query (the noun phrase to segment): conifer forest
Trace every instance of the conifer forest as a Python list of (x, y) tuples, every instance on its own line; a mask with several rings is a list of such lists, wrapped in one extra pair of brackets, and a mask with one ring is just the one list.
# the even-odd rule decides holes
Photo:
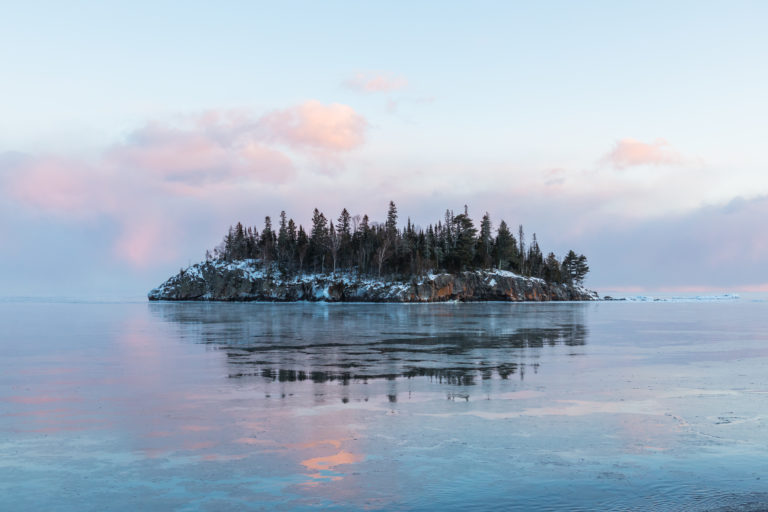
[(275, 268), (286, 275), (307, 273), (354, 272), (364, 275), (404, 277), (435, 272), (457, 273), (462, 271), (494, 269), (511, 271), (519, 275), (540, 278), (548, 282), (581, 284), (589, 271), (586, 257), (571, 250), (561, 259), (552, 252), (544, 254), (534, 233), (527, 243), (522, 224), (514, 233), (503, 219), (495, 230), (488, 212), (483, 216), (478, 229), (466, 209), (458, 215), (447, 209), (442, 220), (423, 228), (415, 226), (409, 219), (402, 228), (398, 228), (398, 211), (394, 202), (390, 202), (385, 223), (372, 222), (367, 215), (352, 215), (345, 207), (335, 221), (315, 208), (308, 231), (281, 212), (276, 227), (267, 216), (262, 229), (240, 223), (230, 227), (221, 244), (212, 251), (206, 251), (206, 260), (256, 260), (266, 268)]

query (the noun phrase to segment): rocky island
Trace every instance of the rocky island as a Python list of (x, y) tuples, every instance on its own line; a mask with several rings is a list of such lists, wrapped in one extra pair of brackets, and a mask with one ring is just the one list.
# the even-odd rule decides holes
[(489, 301), (567, 301), (598, 300), (598, 294), (581, 286), (562, 283), (549, 283), (539, 278), (521, 276), (505, 270), (489, 270), (467, 271), (456, 273), (430, 273), (420, 277), (398, 280), (387, 280), (346, 273), (298, 275), (286, 278), (278, 272), (266, 273), (255, 261), (217, 262), (197, 263), (185, 269), (148, 293), (149, 300), (259, 301), (396, 302)]
[(479, 235), (467, 212), (456, 216), (448, 210), (443, 221), (420, 230), (409, 222), (402, 231), (397, 228), (397, 210), (391, 201), (387, 221), (382, 224), (370, 223), (367, 216), (351, 216), (344, 208), (336, 226), (315, 208), (310, 235), (281, 212), (279, 229), (275, 233), (268, 216), (263, 231), (238, 224), (230, 229), (220, 246), (206, 254), (206, 261), (184, 268), (148, 294), (149, 300), (196, 301), (259, 301), (396, 302), (493, 301), (572, 301), (599, 300), (598, 294), (583, 287), (583, 278), (589, 270), (584, 256), (571, 251), (561, 261), (551, 252), (544, 258), (535, 235), (526, 247), (522, 225), (516, 239), (503, 220), (493, 237), (489, 214), (482, 218)]

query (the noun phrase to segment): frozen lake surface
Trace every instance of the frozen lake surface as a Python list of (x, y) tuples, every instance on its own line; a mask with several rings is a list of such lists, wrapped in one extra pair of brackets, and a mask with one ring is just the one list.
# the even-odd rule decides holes
[(0, 302), (0, 510), (302, 510), (329, 508), (336, 510), (768, 510), (768, 303), (736, 299), (723, 301), (404, 305)]

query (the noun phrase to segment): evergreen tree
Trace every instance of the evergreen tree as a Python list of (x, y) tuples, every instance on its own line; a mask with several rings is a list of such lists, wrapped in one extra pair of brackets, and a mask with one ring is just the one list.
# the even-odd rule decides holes
[(471, 266), (474, 258), (475, 239), (477, 231), (470, 217), (466, 213), (458, 215), (454, 218), (456, 237), (456, 245), (454, 253), (454, 270), (461, 270)]
[(543, 256), (537, 241), (536, 235), (534, 232), (526, 260), (526, 264), (530, 275), (536, 277), (543, 277), (544, 263)]
[(316, 207), (313, 212), (312, 225), (312, 229), (310, 235), (310, 244), (309, 251), (311, 256), (313, 267), (315, 271), (319, 268), (321, 273), (324, 273), (324, 267), (326, 254), (328, 230), (326, 217)]
[(493, 254), (493, 249), (492, 226), (489, 213), (487, 211), (481, 221), (480, 233), (478, 243), (478, 258), (481, 268), (489, 268), (492, 266)]
[(578, 256), (576, 262), (575, 281), (580, 284), (582, 284), (585, 276), (589, 273), (590, 269), (587, 263), (587, 258), (582, 254)]
[(344, 207), (338, 219), (338, 223), (336, 227), (337, 234), (339, 238), (339, 256), (342, 266), (345, 266), (350, 259), (350, 253), (352, 249), (352, 218), (347, 209)]
[(544, 268), (545, 268), (543, 277), (546, 281), (551, 282), (558, 283), (562, 282), (561, 264), (556, 256), (553, 252), (550, 252), (547, 257), (544, 264)]
[(223, 255), (225, 260), (230, 261), (234, 259), (234, 251), (235, 241), (234, 228), (230, 225), (228, 232), (224, 239)]
[(275, 235), (272, 229), (271, 219), (268, 215), (265, 219), (265, 226), (261, 235), (260, 245), (262, 250), (262, 258), (263, 264), (267, 267), (270, 265), (274, 258), (275, 252)]
[(277, 239), (277, 256), (278, 264), (284, 267), (287, 259), (288, 243), (288, 232), (287, 217), (285, 211), (281, 211)]
[(561, 267), (561, 271), (565, 280), (570, 283), (574, 283), (578, 284), (582, 283), (584, 278), (589, 271), (589, 267), (585, 256), (583, 255), (577, 256), (573, 250), (570, 250), (564, 259)]
[(498, 269), (502, 270), (509, 269), (516, 255), (516, 242), (505, 221), (502, 220), (497, 231), (496, 241), (494, 245), (495, 253), (495, 259)]
[(298, 261), (299, 268), (299, 272), (303, 272), (303, 265), (307, 255), (309, 249), (310, 243), (309, 239), (306, 233), (300, 224), (298, 231), (296, 243), (296, 249)]
[(397, 217), (398, 219), (396, 204), (392, 201), (390, 201), (389, 206), (386, 222), (385, 224), (386, 234), (391, 240), (395, 240), (397, 233)]
[(351, 215), (346, 208), (342, 209), (337, 223), (331, 222), (315, 207), (309, 234), (281, 211), (278, 231), (273, 230), (270, 216), (266, 216), (263, 231), (256, 226), (245, 228), (242, 223), (230, 226), (221, 244), (214, 249), (214, 253), (206, 252), (206, 261), (214, 259), (229, 261), (256, 258), (265, 269), (277, 268), (284, 276), (297, 271), (325, 272), (325, 263), (330, 262), (333, 271), (355, 271), (361, 274), (412, 276), (434, 271), (460, 271), (492, 268), (507, 269), (542, 278), (550, 282), (582, 283), (589, 270), (586, 257), (570, 251), (562, 262), (551, 252), (544, 258), (535, 233), (529, 246), (525, 244), (523, 226), (518, 226), (519, 241), (511, 232), (506, 222), (502, 220), (494, 237), (490, 214), (484, 213), (478, 231), (469, 215), (467, 205), (461, 215), (446, 209), (444, 219), (423, 229), (417, 227), (409, 218), (401, 231), (397, 227), (398, 214), (395, 204), (391, 200), (385, 223), (372, 223), (367, 215)]
[(525, 249), (524, 234), (523, 225), (520, 223), (518, 231), (518, 242), (519, 246), (518, 255), (518, 264), (519, 270), (522, 275), (527, 275), (527, 271), (525, 257)]
[(367, 214), (362, 217), (359, 230), (359, 253), (358, 262), (359, 268), (362, 272), (367, 273), (369, 268), (370, 258), (373, 253), (373, 239), (368, 216)]
[(246, 241), (245, 232), (242, 224), (238, 222), (235, 228), (234, 238), (233, 255), (233, 259), (242, 259), (246, 257)]

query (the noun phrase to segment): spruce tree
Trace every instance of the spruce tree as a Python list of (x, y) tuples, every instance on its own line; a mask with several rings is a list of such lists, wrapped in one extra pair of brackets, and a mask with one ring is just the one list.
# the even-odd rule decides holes
[(396, 205), (393, 201), (390, 201), (388, 210), (387, 217), (385, 224), (386, 234), (391, 240), (395, 240), (397, 233), (397, 219), (398, 217)]
[(538, 244), (536, 235), (534, 232), (532, 239), (526, 258), (527, 263), (526, 264), (530, 275), (536, 277), (542, 277), (544, 264), (543, 256)]
[(471, 267), (474, 258), (475, 240), (477, 231), (470, 217), (466, 214), (460, 214), (453, 219), (456, 227), (456, 246), (454, 254), (454, 266), (455, 270), (463, 270), (464, 268)]
[(278, 263), (281, 267), (285, 268), (287, 261), (289, 248), (288, 237), (289, 239), (288, 230), (288, 224), (285, 211), (281, 211), (277, 239), (277, 259)]
[(328, 230), (326, 217), (316, 207), (313, 212), (312, 225), (312, 229), (310, 235), (310, 247), (309, 249), (313, 265), (313, 270), (317, 270), (319, 266), (320, 273), (324, 273), (324, 267), (326, 254)]
[(262, 250), (262, 260), (265, 268), (268, 268), (274, 259), (275, 253), (275, 236), (272, 227), (271, 218), (267, 215), (265, 218), (265, 226), (261, 235), (260, 245)]
[(513, 258), (516, 252), (516, 242), (505, 221), (502, 220), (497, 231), (497, 237), (494, 245), (495, 253), (495, 260), (499, 270), (504, 270), (509, 269)]
[(527, 271), (525, 257), (525, 251), (524, 232), (523, 225), (520, 223), (518, 231), (518, 242), (519, 246), (518, 255), (518, 264), (519, 270), (522, 275), (527, 275)]
[(303, 271), (303, 266), (309, 249), (310, 243), (309, 239), (305, 231), (300, 224), (298, 231), (296, 243), (296, 248), (299, 268), (298, 266), (299, 273)]
[(482, 268), (488, 268), (492, 267), (493, 249), (492, 226), (490, 216), (487, 211), (482, 219), (478, 243), (478, 249), (479, 263)]
[(339, 260), (343, 268), (351, 258), (349, 256), (352, 249), (352, 217), (346, 208), (343, 209), (338, 219), (338, 223), (336, 226), (336, 230), (339, 237)]
[(575, 268), (575, 281), (580, 284), (582, 284), (585, 277), (590, 270), (587, 262), (587, 258), (582, 254), (577, 257)]
[(552, 252), (544, 258), (535, 233), (529, 246), (525, 244), (523, 226), (518, 226), (519, 241), (511, 232), (506, 222), (502, 220), (494, 238), (490, 214), (484, 213), (478, 231), (469, 215), (467, 205), (461, 215), (446, 209), (444, 220), (420, 230), (409, 218), (401, 231), (397, 227), (398, 213), (394, 202), (390, 201), (386, 221), (382, 223), (372, 223), (367, 215), (350, 215), (346, 208), (342, 209), (337, 223), (331, 222), (315, 207), (309, 234), (281, 211), (278, 231), (273, 230), (270, 216), (266, 216), (262, 232), (257, 226), (244, 228), (242, 222), (230, 227), (221, 244), (214, 249), (214, 254), (206, 253), (206, 260), (215, 259), (229, 261), (256, 258), (268, 269), (276, 260), (280, 272), (286, 275), (296, 271), (325, 272), (325, 263), (330, 259), (333, 271), (356, 271), (361, 274), (392, 274), (404, 277), (445, 270), (453, 272), (491, 268), (508, 269), (554, 282), (582, 283), (589, 270), (586, 257), (570, 251), (561, 263)]

